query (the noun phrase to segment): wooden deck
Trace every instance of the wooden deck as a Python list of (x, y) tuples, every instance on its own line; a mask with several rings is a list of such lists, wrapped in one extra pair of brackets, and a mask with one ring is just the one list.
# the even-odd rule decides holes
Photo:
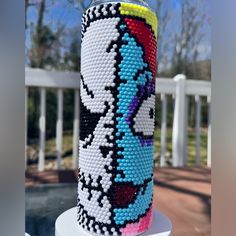
[[(169, 217), (173, 224), (173, 236), (210, 236), (211, 232), (210, 230), (211, 210), (211, 171), (207, 168), (202, 168), (160, 168), (156, 170), (155, 175), (154, 202), (155, 208), (159, 209)], [(77, 178), (77, 173), (73, 171), (46, 171), (44, 172), (26, 172), (26, 186), (34, 186), (51, 183), (75, 183)]]

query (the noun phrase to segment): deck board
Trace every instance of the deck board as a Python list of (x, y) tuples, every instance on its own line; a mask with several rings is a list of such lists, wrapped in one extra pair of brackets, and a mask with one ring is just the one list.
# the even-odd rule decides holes
[[(196, 168), (159, 168), (155, 171), (154, 192), (154, 207), (167, 215), (171, 220), (173, 224), (174, 236), (209, 236), (211, 233), (210, 229), (211, 211), (211, 170), (207, 168), (194, 167)], [(75, 183), (77, 178), (77, 173), (74, 171), (67, 170), (69, 171), (47, 171), (39, 173), (40, 172), (26, 172), (26, 187), (35, 186), (40, 186), (43, 184), (70, 183)]]

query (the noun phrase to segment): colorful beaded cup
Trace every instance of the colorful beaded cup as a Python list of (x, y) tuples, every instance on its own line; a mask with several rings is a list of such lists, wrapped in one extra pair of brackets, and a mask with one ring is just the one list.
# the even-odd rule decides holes
[(81, 68), (80, 140), (79, 151), (78, 214), (78, 224), (91, 233), (98, 235), (116, 235), (129, 236), (141, 234), (149, 228), (152, 222), (153, 174), (153, 145), (155, 106), (156, 51), (157, 45), (157, 18), (151, 10), (145, 7), (128, 3), (108, 3), (89, 8), (83, 16), (82, 31)]

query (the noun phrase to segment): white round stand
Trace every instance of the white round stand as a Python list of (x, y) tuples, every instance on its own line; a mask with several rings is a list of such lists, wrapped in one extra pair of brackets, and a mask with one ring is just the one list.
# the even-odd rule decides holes
[[(92, 235), (88, 233), (78, 226), (76, 218), (77, 212), (77, 211), (76, 207), (65, 212), (58, 217), (55, 224), (55, 236), (90, 236)], [(154, 216), (152, 225), (150, 229), (141, 236), (171, 236), (172, 229), (172, 225), (170, 220), (165, 215), (158, 211), (154, 211)]]
[(25, 233), (25, 236), (31, 236), (29, 234)]

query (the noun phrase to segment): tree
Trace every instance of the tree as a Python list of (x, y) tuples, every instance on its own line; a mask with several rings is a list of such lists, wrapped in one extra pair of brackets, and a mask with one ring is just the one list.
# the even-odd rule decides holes
[[(188, 78), (195, 79), (199, 78), (200, 71), (204, 67), (199, 67), (200, 63), (198, 62), (199, 50), (199, 46), (204, 36), (202, 29), (203, 26), (206, 21), (206, 17), (200, 9), (200, 7), (203, 2), (202, 0), (182, 0), (180, 15), (180, 29), (175, 33), (173, 42), (175, 46), (174, 49), (172, 60), (171, 77), (181, 73), (185, 74)], [(194, 125), (194, 118), (195, 110), (194, 108), (195, 102), (193, 98), (190, 98), (189, 103), (189, 121), (190, 125)]]
[(156, 7), (156, 12), (158, 19), (158, 46), (157, 55), (159, 68), (157, 69), (159, 75), (161, 73), (158, 71), (164, 70), (168, 64), (169, 61), (168, 54), (170, 42), (170, 31), (168, 31), (168, 27), (170, 22), (170, 10), (168, 7), (164, 7), (164, 5), (163, 0), (157, 0)]
[[(58, 25), (56, 32), (53, 32), (49, 25), (45, 25), (44, 20), (46, 9), (46, 0), (40, 0), (33, 2), (29, 2), (29, 0), (26, 0), (26, 11), (30, 6), (34, 6), (38, 8), (38, 16), (36, 22), (33, 27), (31, 41), (31, 47), (28, 52), (29, 66), (35, 68), (46, 68), (50, 66), (52, 68), (57, 68), (59, 65), (61, 56), (60, 55), (60, 36), (62, 35), (64, 27), (62, 25)], [(39, 107), (38, 109), (39, 100), (38, 91), (33, 88), (29, 90), (29, 102), (28, 106), (29, 112), (29, 137), (33, 138), (37, 137), (38, 125), (37, 118), (39, 114)], [(47, 136), (51, 136), (55, 132), (55, 128), (54, 126), (56, 118), (56, 102), (55, 91), (47, 91), (47, 112), (48, 116), (47, 125)], [(27, 18), (26, 16), (26, 30), (28, 25)]]
[(73, 37), (72, 42), (71, 41), (69, 52), (65, 54), (64, 59), (64, 63), (68, 66), (66, 67), (70, 70), (79, 72), (80, 70), (80, 39), (77, 35), (79, 34), (75, 34)]
[[(198, 9), (203, 0), (183, 0), (181, 5), (181, 9), (180, 18), (181, 16), (180, 25), (180, 29), (175, 33), (173, 42), (175, 46), (172, 59), (172, 74), (175, 75), (181, 73), (185, 74), (187, 76), (191, 75), (192, 78), (195, 78), (197, 72), (196, 69), (196, 63), (198, 59), (199, 53), (198, 48), (204, 36), (204, 34), (201, 30), (205, 20), (204, 14)], [(192, 62), (192, 68), (188, 65)]]
[[(79, 72), (80, 70), (80, 40), (79, 33), (76, 31), (71, 33), (72, 37), (73, 37), (72, 41), (70, 45), (69, 52), (65, 54), (64, 59), (65, 68), (68, 70), (73, 71)], [(68, 130), (72, 129), (72, 122), (67, 122), (70, 121), (74, 114), (74, 91), (70, 90), (65, 90), (64, 93), (64, 98), (65, 96), (64, 103), (64, 118), (66, 122), (65, 121), (64, 127), (67, 131)]]
[(71, 4), (82, 13), (86, 10), (86, 5), (84, 0), (69, 0), (67, 1)]
[(27, 14), (28, 8), (32, 6), (36, 6), (37, 4), (38, 3), (34, 0), (29, 1), (31, 0), (25, 0), (25, 29), (29, 28), (28, 27), (28, 23)]
[(59, 33), (63, 29), (57, 29), (59, 30), (55, 33), (46, 25), (44, 24), (45, 6), (45, 1), (47, 0), (42, 0), (39, 4), (38, 17), (37, 23), (35, 28), (35, 32), (33, 32), (32, 43), (32, 47), (30, 51), (30, 63), (31, 67), (41, 68), (45, 68), (46, 65), (50, 65), (54, 67), (58, 64), (57, 63), (60, 57), (58, 50), (54, 50), (57, 48), (53, 46), (59, 43)]

